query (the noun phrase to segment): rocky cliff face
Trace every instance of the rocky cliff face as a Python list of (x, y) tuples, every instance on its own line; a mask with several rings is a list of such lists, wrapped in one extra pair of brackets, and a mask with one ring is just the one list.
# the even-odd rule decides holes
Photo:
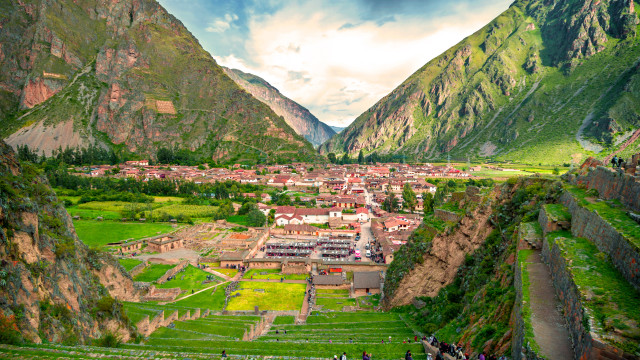
[[(7, 120), (0, 126), (0, 133), (11, 145), (26, 144), (45, 151), (70, 144), (64, 139), (80, 137), (75, 143), (88, 144), (96, 143), (108, 147), (119, 145), (132, 152), (151, 156), (159, 146), (180, 146), (216, 160), (258, 159), (311, 159), (315, 156), (311, 145), (293, 131), (279, 115), (244, 91), (230, 79), (180, 22), (153, 0), (85, 1), (57, 0), (3, 2), (2, 32), (0, 36), (0, 68), (5, 76), (0, 79), (0, 111)], [(65, 135), (31, 143), (41, 129), (51, 129), (66, 121), (73, 124)]]
[(318, 146), (331, 138), (336, 132), (329, 126), (319, 120), (305, 108), (299, 104), (281, 94), (277, 89), (261, 78), (252, 74), (245, 73), (239, 70), (223, 67), (224, 72), (239, 85), (255, 97), (266, 104), (278, 115), (283, 117), (289, 126), (290, 126), (300, 135), (304, 137), (315, 146)]
[(99, 337), (108, 331), (120, 334), (124, 340), (129, 338), (130, 330), (121, 307), (112, 299), (133, 300), (138, 297), (130, 277), (116, 261), (108, 255), (90, 250), (77, 238), (70, 218), (43, 176), (32, 166), (19, 164), (12, 149), (0, 140), (0, 312), (5, 316), (14, 316), (18, 328), (25, 339), (37, 343), (44, 341), (69, 343), (86, 342), (90, 339)]
[(640, 112), (635, 100), (639, 95), (637, 80), (639, 43), (635, 35), (638, 29), (637, 8), (631, 0), (590, 1), (564, 0), (543, 2), (519, 0), (489, 24), (425, 65), (389, 94), (360, 116), (346, 129), (321, 147), (321, 152), (328, 152), (357, 154), (361, 149), (366, 153), (375, 152), (431, 160), (447, 153), (462, 158), (473, 157), (541, 163), (578, 161), (590, 151), (602, 151), (603, 147), (616, 147), (629, 130), (640, 126), (638, 119)]

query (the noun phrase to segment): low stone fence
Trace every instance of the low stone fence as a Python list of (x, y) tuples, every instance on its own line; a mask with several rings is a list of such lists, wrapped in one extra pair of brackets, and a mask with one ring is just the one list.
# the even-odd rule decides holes
[(593, 316), (583, 305), (581, 299), (580, 292), (573, 280), (572, 276), (567, 268), (567, 264), (557, 244), (549, 244), (546, 238), (543, 243), (542, 256), (543, 260), (547, 263), (550, 268), (555, 290), (558, 297), (563, 306), (564, 316), (567, 321), (567, 328), (573, 343), (575, 359), (588, 360), (618, 360), (635, 359), (634, 355), (625, 352), (602, 341), (599, 336), (586, 328), (585, 323), (590, 329), (595, 326), (592, 320)]
[(595, 244), (599, 250), (609, 255), (613, 264), (623, 275), (627, 281), (633, 285), (636, 289), (640, 290), (640, 249), (632, 244), (632, 242), (621, 234), (612, 226), (595, 212), (593, 212), (581, 206), (570, 192), (565, 191), (559, 199), (567, 207), (572, 216), (572, 220), (571, 231), (574, 236), (586, 238)]
[(181, 262), (176, 266), (170, 269), (161, 277), (156, 281), (158, 284), (162, 284), (166, 282), (167, 281), (169, 277), (173, 276), (189, 265), (189, 261), (188, 260), (184, 260)]
[(142, 272), (148, 265), (148, 261), (144, 261), (140, 264), (139, 264), (132, 269), (129, 273), (130, 274), (132, 278), (136, 276)]
[(150, 286), (147, 294), (144, 298), (145, 301), (154, 301), (165, 302), (172, 301), (181, 294), (182, 290), (178, 288), (159, 289), (154, 286)]

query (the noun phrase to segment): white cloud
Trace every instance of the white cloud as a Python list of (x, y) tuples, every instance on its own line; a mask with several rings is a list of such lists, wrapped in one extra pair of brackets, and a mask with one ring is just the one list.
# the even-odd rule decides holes
[(222, 33), (229, 29), (234, 21), (238, 20), (238, 16), (235, 14), (225, 14), (223, 18), (216, 19), (209, 23), (209, 26), (205, 29), (207, 32)]
[[(412, 17), (408, 15), (395, 15), (392, 21), (362, 21), (356, 18), (358, 11), (354, 4), (338, 3), (327, 4), (316, 1), (290, 3), (271, 15), (254, 14), (248, 21), (248, 36), (245, 43), (246, 60), (233, 55), (218, 59), (221, 64), (255, 74), (264, 78), (286, 95), (306, 107), (321, 120), (332, 125), (346, 126), (428, 61), (484, 25), (506, 7), (507, 3), (476, 9), (453, 9), (450, 15), (437, 18), (437, 22), (426, 22), (424, 17)], [(231, 22), (225, 17), (226, 25)]]

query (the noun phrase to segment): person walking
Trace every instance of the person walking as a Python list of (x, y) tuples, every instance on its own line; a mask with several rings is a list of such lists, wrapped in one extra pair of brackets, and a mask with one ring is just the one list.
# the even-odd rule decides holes
[(365, 352), (367, 351), (364, 351), (362, 356), (362, 360), (370, 360), (370, 356)]
[(614, 168), (617, 166), (618, 160), (617, 155), (614, 155), (614, 156), (611, 161), (613, 169)]
[(223, 350), (221, 356), (223, 358), (227, 358), (226, 350)]
[(340, 360), (347, 360), (346, 352), (343, 352), (343, 353), (340, 358)]
[(444, 360), (444, 358), (441, 352), (439, 350), (436, 356), (436, 360)]

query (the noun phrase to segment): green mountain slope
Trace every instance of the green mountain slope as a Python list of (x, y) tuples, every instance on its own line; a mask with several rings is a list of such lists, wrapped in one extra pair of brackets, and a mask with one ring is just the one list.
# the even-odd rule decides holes
[(94, 143), (136, 153), (142, 156), (153, 155), (158, 147), (177, 146), (220, 161), (257, 160), (281, 161), (312, 160), (316, 155), (311, 145), (289, 127), (283, 119), (232, 81), (181, 23), (153, 0), (129, 0), (117, 2), (103, 2), (92, 0), (33, 0), (21, 2), (3, 2), (0, 65), (2, 72), (0, 79), (0, 115), (8, 120), (0, 123), (0, 134), (11, 145), (27, 144), (48, 153), (61, 146), (87, 146)]
[(322, 144), (333, 136), (336, 132), (329, 126), (322, 122), (307, 109), (299, 104), (283, 95), (273, 86), (263, 79), (255, 75), (243, 72), (241, 70), (222, 67), (226, 74), (245, 90), (258, 99), (266, 104), (277, 114), (283, 117), (289, 126), (291, 126), (298, 134), (303, 136), (315, 146)]
[[(371, 108), (361, 115), (345, 130), (320, 147), (321, 152), (356, 154), (362, 149), (365, 154), (373, 152), (403, 156), (419, 160), (443, 158), (448, 154), (457, 159), (488, 159), (551, 164), (576, 162), (588, 155), (604, 156), (617, 147), (640, 126), (638, 67), (640, 44), (637, 37), (638, 11), (632, 0), (587, 1), (569, 0), (548, 1), (518, 0), (510, 8), (487, 25), (428, 63)], [(637, 149), (640, 143), (630, 144), (628, 150)]]

